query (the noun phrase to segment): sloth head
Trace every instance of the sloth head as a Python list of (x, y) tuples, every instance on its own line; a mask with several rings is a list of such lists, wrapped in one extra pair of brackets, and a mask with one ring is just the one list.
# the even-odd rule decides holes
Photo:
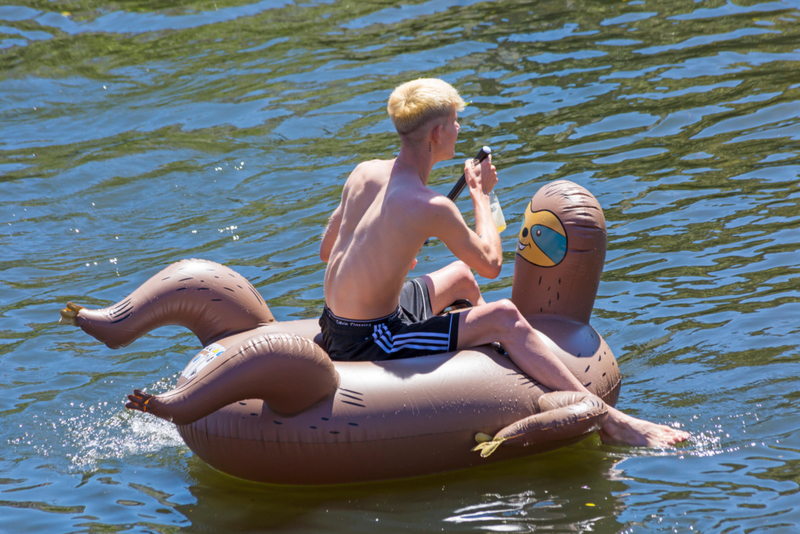
[(532, 211), (532, 201), (526, 209), (522, 226), (520, 231), (517, 249), (517, 254), (527, 261), (534, 265), (545, 267), (551, 267), (560, 263), (566, 255), (567, 249), (567, 235), (563, 225), (557, 216), (549, 210)]

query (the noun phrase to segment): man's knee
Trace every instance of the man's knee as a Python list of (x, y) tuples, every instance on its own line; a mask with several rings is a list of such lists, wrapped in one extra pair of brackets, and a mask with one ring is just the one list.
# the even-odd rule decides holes
[(490, 314), (498, 331), (507, 333), (513, 331), (524, 328), (525, 320), (514, 303), (506, 298), (487, 305), (492, 307)]
[(455, 278), (458, 283), (458, 292), (463, 294), (472, 300), (477, 299), (480, 294), (480, 289), (471, 270), (467, 264), (461, 261), (457, 261), (450, 265), (453, 270)]
[(471, 271), (468, 265), (462, 261), (458, 260), (450, 264), (450, 268), (454, 270), (459, 277), (472, 277)]
[(474, 280), (474, 277), (468, 265), (459, 260), (452, 263), (442, 270), (446, 272), (446, 277), (461, 284), (466, 280)]

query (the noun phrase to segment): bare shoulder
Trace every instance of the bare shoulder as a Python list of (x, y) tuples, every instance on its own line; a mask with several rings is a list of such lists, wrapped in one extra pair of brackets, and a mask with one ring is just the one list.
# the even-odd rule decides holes
[(456, 214), (460, 217), (460, 213), (454, 203), (447, 197), (428, 188), (425, 188), (427, 192), (424, 199), (429, 208), (432, 213), (439, 215), (447, 214), (451, 215)]
[(415, 216), (418, 223), (424, 225), (429, 235), (444, 239), (463, 234), (468, 229), (458, 208), (449, 198), (426, 187), (426, 191), (419, 192), (416, 201), (420, 209)]
[(345, 189), (352, 190), (360, 190), (369, 185), (382, 182), (388, 181), (389, 171), (391, 167), (390, 162), (383, 160), (370, 160), (359, 163), (351, 173), (348, 178), (345, 185)]
[(429, 229), (433, 226), (437, 226), (447, 221), (451, 221), (456, 217), (460, 218), (460, 214), (455, 206), (448, 198), (433, 190), (420, 184), (419, 187), (402, 188), (394, 192), (389, 202), (395, 210), (401, 211), (416, 224)]
[(351, 177), (358, 177), (364, 179), (374, 179), (377, 177), (388, 176), (391, 169), (392, 164), (391, 160), (383, 160), (375, 159), (362, 162), (358, 164), (351, 174)]

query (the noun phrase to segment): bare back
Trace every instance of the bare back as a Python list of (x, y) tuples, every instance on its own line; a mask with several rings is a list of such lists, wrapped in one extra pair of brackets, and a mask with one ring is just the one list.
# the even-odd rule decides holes
[(428, 237), (426, 229), (443, 197), (425, 186), (415, 171), (405, 168), (391, 160), (374, 160), (360, 164), (349, 177), (343, 191), (342, 202), (333, 217), (341, 217), (326, 270), (325, 287), (326, 304), (334, 314), (344, 318), (367, 320), (385, 316), (396, 310), (402, 286), (417, 254)]

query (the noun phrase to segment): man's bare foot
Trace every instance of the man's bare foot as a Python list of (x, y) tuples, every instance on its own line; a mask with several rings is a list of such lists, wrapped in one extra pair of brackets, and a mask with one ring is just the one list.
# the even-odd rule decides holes
[(689, 433), (666, 426), (635, 418), (609, 407), (609, 415), (606, 422), (599, 432), (601, 438), (604, 443), (627, 445), (631, 446), (668, 447), (686, 440), (690, 437)]
[(84, 308), (69, 301), (64, 309), (60, 310), (61, 317), (59, 320), (59, 324), (67, 324), (75, 326), (78, 326), (77, 321), (77, 316), (80, 310)]
[(146, 393), (138, 389), (135, 389), (133, 394), (128, 395), (129, 402), (124, 406), (128, 409), (152, 414), (158, 417), (170, 420), (171, 418), (167, 415), (162, 414), (164, 406), (158, 399), (157, 396)]

